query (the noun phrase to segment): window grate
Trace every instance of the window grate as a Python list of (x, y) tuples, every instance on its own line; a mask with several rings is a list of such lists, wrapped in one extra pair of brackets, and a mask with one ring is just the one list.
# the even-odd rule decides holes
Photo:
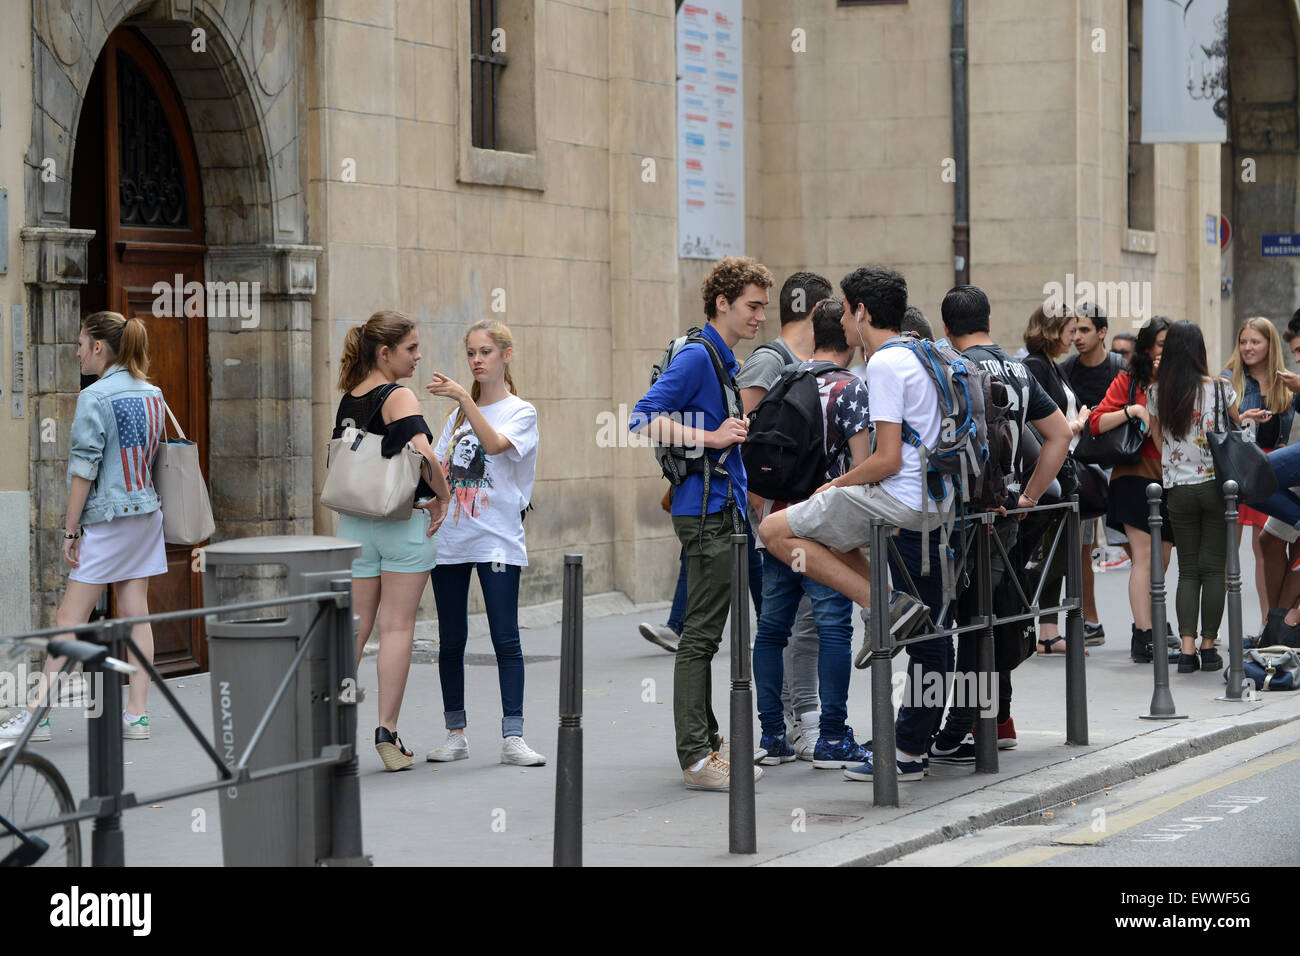
[(498, 95), (501, 73), (508, 64), (506, 54), (492, 51), (493, 34), (497, 27), (497, 0), (471, 0), (471, 93), (472, 143), (477, 148), (498, 149)]

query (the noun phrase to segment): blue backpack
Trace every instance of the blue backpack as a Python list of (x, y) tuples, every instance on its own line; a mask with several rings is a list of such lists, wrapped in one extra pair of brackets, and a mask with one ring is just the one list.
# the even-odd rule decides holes
[(986, 403), (993, 393), (994, 380), (980, 365), (948, 346), (908, 334), (890, 338), (880, 349), (907, 348), (917, 358), (934, 384), (940, 405), (940, 429), (938, 441), (933, 449), (927, 448), (916, 430), (905, 421), (902, 425), (902, 439), (920, 452), (929, 498), (934, 501), (943, 501), (948, 494), (944, 479), (950, 479), (953, 492), (964, 503), (979, 503), (985, 471), (990, 459), (989, 418)]
[[(954, 501), (941, 518), (943, 553), (951, 555), (948, 540), (959, 507), (969, 510), (987, 510), (1006, 503), (1008, 485), (1014, 478), (1010, 406), (1005, 386), (976, 362), (952, 348), (912, 334), (901, 334), (885, 342), (880, 348), (908, 348), (925, 369), (936, 390), (941, 419), (938, 441), (932, 449), (927, 447), (914, 427), (902, 422), (902, 440), (919, 451), (925, 482), (927, 503), (943, 504), (951, 487)], [(945, 596), (953, 590), (948, 561), (942, 563)], [(928, 574), (929, 545), (923, 545), (923, 574)]]

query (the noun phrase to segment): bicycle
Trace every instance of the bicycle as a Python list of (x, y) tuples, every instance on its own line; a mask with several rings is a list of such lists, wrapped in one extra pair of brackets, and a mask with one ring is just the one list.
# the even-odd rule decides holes
[[(65, 778), (48, 759), (23, 750), (40, 721), (44, 720), (51, 706), (55, 683), (51, 682), (51, 691), (17, 741), (0, 741), (0, 868), (40, 865), (77, 867), (81, 865), (80, 825), (77, 821), (59, 822), (59, 818), (76, 812), (76, 805)], [(43, 645), (48, 656), (66, 658), (58, 677), (63, 678), (76, 662), (99, 665), (109, 671), (128, 674), (137, 670), (134, 666), (110, 657), (106, 646), (76, 640), (0, 639), (0, 671), (13, 671)], [(55, 829), (53, 843), (34, 834), (34, 830)], [(24, 814), (23, 822), (14, 822), (20, 812)]]

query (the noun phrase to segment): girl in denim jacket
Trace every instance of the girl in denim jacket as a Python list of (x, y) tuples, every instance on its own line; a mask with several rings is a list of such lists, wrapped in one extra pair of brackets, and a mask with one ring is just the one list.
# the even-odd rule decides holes
[[(113, 584), (119, 614), (126, 617), (147, 616), (148, 578), (167, 571), (160, 500), (152, 481), (151, 466), (163, 432), (164, 401), (160, 389), (148, 382), (147, 334), (143, 321), (113, 312), (98, 312), (82, 320), (77, 353), (82, 374), (98, 377), (79, 394), (71, 432), (68, 480), (69, 500), (63, 536), (63, 559), (71, 569), (65, 596), (55, 616), (58, 627), (86, 623), (106, 584)], [(130, 739), (149, 739), (149, 726), (145, 708), (150, 678), (142, 667), (130, 676), (128, 701), (123, 716), (123, 736)], [(153, 639), (151, 625), (141, 624), (132, 628), (134, 644), (152, 661)], [(26, 711), (0, 728), (0, 738), (18, 736), (32, 715)], [(30, 738), (34, 741), (51, 739), (48, 717)], [(46, 659), (45, 671), (47, 678), (63, 664), (62, 658)]]

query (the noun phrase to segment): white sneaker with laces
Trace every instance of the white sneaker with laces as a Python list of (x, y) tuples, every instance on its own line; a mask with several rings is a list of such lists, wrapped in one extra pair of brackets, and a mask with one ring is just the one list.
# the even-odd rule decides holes
[(521, 766), (543, 766), (546, 762), (546, 757), (532, 750), (520, 736), (504, 737), (500, 763)]
[(449, 731), (446, 739), (442, 745), (430, 751), (426, 756), (426, 762), (448, 762), (468, 758), (468, 743), (466, 735)]
[(146, 740), (150, 738), (149, 716), (141, 715), (132, 720), (123, 712), (122, 719), (123, 735), (124, 739)]
[[(31, 719), (31, 713), (24, 711), (0, 725), (0, 740), (15, 740), (21, 736)], [(29, 742), (42, 742), (51, 740), (50, 721), (48, 717), (37, 726), (30, 737)]]

